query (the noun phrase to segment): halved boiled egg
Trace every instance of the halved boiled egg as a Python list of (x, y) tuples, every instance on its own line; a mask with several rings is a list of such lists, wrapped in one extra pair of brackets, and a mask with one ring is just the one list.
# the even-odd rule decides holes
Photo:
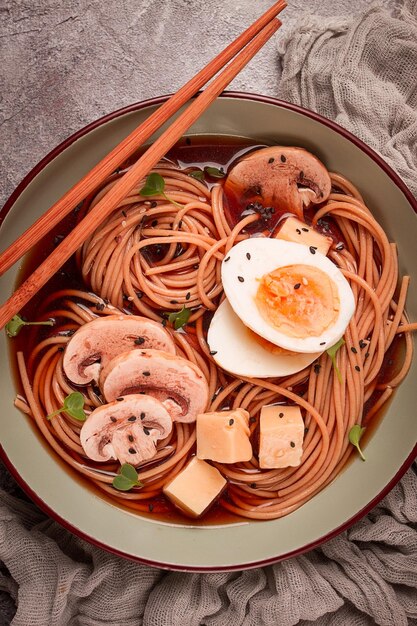
[(322, 353), (300, 353), (290, 352), (272, 344), (255, 333), (242, 322), (234, 312), (226, 298), (216, 310), (209, 327), (207, 340), (214, 359), (220, 367), (238, 376), (266, 377), (284, 377), (300, 371), (312, 363)]
[(294, 352), (305, 353), (322, 352), (333, 345), (342, 337), (355, 309), (355, 300), (349, 284), (342, 273), (332, 261), (317, 251), (316, 247), (276, 239), (260, 238), (250, 238), (235, 245), (222, 263), (222, 280), (225, 293), (231, 306), (244, 325), (271, 343)]

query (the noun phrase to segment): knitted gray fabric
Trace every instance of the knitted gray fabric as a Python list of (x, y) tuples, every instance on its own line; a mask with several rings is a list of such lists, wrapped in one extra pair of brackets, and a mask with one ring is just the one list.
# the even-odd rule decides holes
[[(417, 623), (417, 470), (416, 465), (369, 515), (346, 532), (309, 554), (262, 569), (244, 572), (211, 574), (167, 573), (120, 559), (93, 547), (68, 533), (20, 495), (11, 495), (14, 483), (7, 483), (0, 492), (0, 556), (7, 569), (0, 569), (0, 588), (11, 594), (17, 605), (13, 626), (137, 626), (289, 626), (315, 623), (321, 626), (364, 626), (372, 624), (399, 626)], [(383, 155), (417, 194), (414, 172), (417, 168), (417, 98), (416, 79), (417, 57), (417, 0), (406, 0), (394, 16), (379, 8), (374, 8), (355, 20), (324, 20), (306, 16), (280, 43), (283, 76), (279, 96), (316, 110), (350, 129)]]

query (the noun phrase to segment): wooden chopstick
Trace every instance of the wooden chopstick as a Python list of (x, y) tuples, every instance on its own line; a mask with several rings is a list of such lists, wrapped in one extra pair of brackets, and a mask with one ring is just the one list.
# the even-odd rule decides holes
[(232, 61), (161, 135), (126, 173), (91, 210), (85, 217), (66, 237), (61, 243), (0, 308), (0, 329), (4, 326), (31, 298), (71, 256), (128, 194), (149, 172), (192, 124), (197, 120), (241, 70), (271, 37), (281, 25), (280, 21), (274, 18), (269, 24), (262, 29)]
[(255, 36), (274, 18), (287, 6), (285, 0), (279, 0), (230, 44), (206, 66), (155, 111), (146, 121), (133, 131), (47, 211), (11, 245), (0, 255), (0, 276), (5, 272), (66, 215), (92, 192), (113, 172), (135, 152), (154, 132), (174, 114), (202, 87), (221, 69)]

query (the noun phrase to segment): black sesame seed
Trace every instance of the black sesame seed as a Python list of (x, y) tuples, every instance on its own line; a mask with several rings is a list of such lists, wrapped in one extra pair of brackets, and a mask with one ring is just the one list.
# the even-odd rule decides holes
[(366, 347), (367, 346), (367, 342), (365, 342), (365, 341), (361, 339), (359, 342), (360, 349), (361, 347), (362, 349)]
[(155, 219), (155, 220), (152, 221), (151, 226), (153, 227), (157, 226), (158, 222), (159, 221)]
[(178, 304), (178, 300), (170, 300), (170, 303), (173, 304)]
[(118, 420), (113, 416), (110, 416), (110, 419), (112, 423), (114, 423)]
[(124, 397), (119, 397), (115, 399), (117, 400), (115, 401), (119, 401), (119, 402), (124, 400)]
[(252, 489), (256, 489), (257, 488), (257, 484), (255, 483), (251, 483), (250, 486)]
[(155, 208), (157, 206), (157, 202), (156, 201), (152, 201), (150, 206), (152, 207), (150, 208)]
[(141, 345), (145, 342), (145, 338), (143, 337), (138, 337), (134, 340), (134, 344), (137, 345)]
[(270, 157), (272, 158), (269, 158), (268, 162), (269, 164), (273, 163), (275, 159), (273, 158), (275, 157)]
[(136, 450), (132, 447), (130, 448), (128, 449), (130, 450), (128, 450), (130, 454), (136, 454)]
[(229, 420), (229, 424), (231, 427), (234, 423), (234, 419), (232, 418), (230, 419)]
[(319, 344), (320, 346), (325, 345), (326, 342), (322, 342)]
[(243, 283), (244, 282), (244, 278), (241, 276), (236, 277), (238, 278), (239, 282)]
[(249, 419), (249, 423), (254, 423), (258, 420), (254, 417), (250, 417)]
[(295, 443), (292, 441), (291, 440), (290, 445), (293, 449), (295, 447)]
[(364, 356), (365, 359), (367, 359), (370, 355), (369, 351), (368, 353), (367, 351)]
[(345, 246), (343, 245), (345, 244), (341, 243), (336, 246), (336, 250), (339, 251), (343, 250)]
[(193, 267), (194, 270), (198, 270), (199, 268), (199, 264), (194, 264)]
[(145, 412), (141, 412), (140, 417), (141, 420), (144, 420), (146, 415)]
[(281, 162), (285, 163), (286, 161), (286, 157), (283, 155), (280, 156)]
[(302, 231), (307, 232), (309, 232), (309, 229), (304, 227), (303, 226)]
[(164, 318), (161, 322), (162, 326), (165, 327), (166, 327), (167, 323), (167, 320), (165, 319)]
[(228, 262), (230, 260), (230, 256), (229, 256), (225, 258), (224, 261), (224, 262)]
[(298, 283), (294, 285), (294, 290), (298, 290), (301, 286), (301, 283)]
[(147, 377), (151, 375), (150, 371), (144, 371), (142, 372), (143, 376)]
[(59, 351), (57, 352), (63, 352), (64, 350), (65, 349), (61, 346), (59, 346), (57, 350)]
[(143, 430), (145, 435), (149, 436), (150, 434), (150, 430), (148, 428), (144, 427)]
[(212, 356), (213, 356), (217, 354), (217, 351), (216, 350), (212, 350), (208, 353)]
[(95, 306), (95, 308), (99, 311), (103, 311), (105, 307), (104, 303), (97, 303)]
[(127, 214), (125, 210), (123, 210), (121, 211), (123, 216), (126, 218), (127, 216)]
[(299, 234), (300, 236), (301, 232), (301, 231), (298, 227), (296, 230), (297, 234)]
[(136, 416), (132, 415), (133, 416), (129, 417), (127, 421), (131, 422), (135, 422), (136, 420)]
[(251, 256), (249, 252), (246, 253), (246, 257), (249, 261), (251, 258)]
[(310, 428), (306, 427), (305, 426), (304, 431), (305, 434), (308, 433), (309, 429)]
[(178, 228), (181, 229), (183, 224), (183, 222), (181, 219), (178, 224)]
[(284, 413), (282, 412), (279, 413), (279, 418), (283, 418), (284, 417)]
[(321, 365), (317, 363), (314, 366), (314, 372), (315, 374), (319, 374), (321, 369)]
[(357, 354), (357, 350), (356, 348), (352, 346), (351, 349), (352, 353)]
[(360, 370), (360, 368), (357, 364), (355, 367), (355, 370), (359, 372)]
[(309, 250), (311, 254), (315, 254), (317, 249), (317, 247), (311, 246), (310, 245)]
[(185, 297), (185, 298), (187, 301), (191, 298), (191, 294), (192, 293), (188, 292)]
[(131, 443), (132, 442), (134, 441), (134, 437), (132, 435), (128, 435), (128, 439)]
[(137, 298), (140, 299), (143, 297), (143, 292), (141, 291), (137, 291), (136, 294)]

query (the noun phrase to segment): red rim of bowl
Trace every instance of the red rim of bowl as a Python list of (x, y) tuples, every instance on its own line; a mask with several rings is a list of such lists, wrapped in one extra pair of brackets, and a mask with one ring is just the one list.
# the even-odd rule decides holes
[[(15, 480), (35, 504), (49, 516), (65, 528), (82, 539), (117, 556), (150, 566), (173, 571), (206, 572), (237, 571), (267, 566), (292, 557), (298, 556), (315, 548), (335, 537), (358, 521), (383, 499), (402, 477), (412, 464), (417, 455), (417, 442), (412, 451), (390, 482), (361, 510), (341, 525), (313, 542), (294, 550), (281, 555), (246, 564), (239, 564), (228, 566), (183, 566), (176, 564), (166, 564), (132, 555), (102, 543), (62, 518), (43, 501), (22, 478), (11, 462), (0, 444), (0, 457)], [(220, 97), (251, 100), (280, 107), (306, 116), (326, 126), (346, 138), (369, 156), (392, 180), (404, 195), (417, 215), (417, 201), (402, 180), (386, 162), (372, 149), (346, 129), (314, 112), (297, 105), (263, 95), (239, 92), (225, 92)], [(116, 118), (147, 107), (160, 105), (171, 96), (167, 95), (132, 104), (104, 116), (89, 124), (66, 139), (45, 156), (23, 179), (8, 199), (0, 212), (0, 224), (18, 198), (33, 179), (57, 156), (73, 143), (96, 128)]]

